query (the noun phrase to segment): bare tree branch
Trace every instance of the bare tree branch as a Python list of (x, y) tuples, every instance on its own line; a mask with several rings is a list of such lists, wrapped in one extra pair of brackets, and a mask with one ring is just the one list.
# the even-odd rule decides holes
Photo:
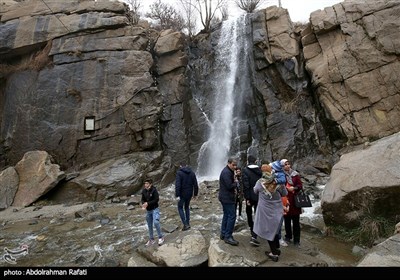
[(194, 5), (193, 4), (195, 0), (180, 0), (184, 14), (185, 25), (188, 32), (188, 37), (192, 37), (196, 29), (197, 23), (197, 17), (195, 13)]
[(129, 6), (130, 7), (130, 11), (127, 13), (128, 19), (131, 23), (135, 25), (138, 24), (138, 23), (140, 19), (139, 10), (141, 6), (140, 0), (126, 0), (126, 2)]
[(258, 7), (262, 4), (263, 0), (235, 0), (235, 4), (241, 9), (247, 12), (247, 13), (251, 13), (255, 11), (257, 8)]
[(221, 8), (227, 4), (227, 0), (181, 0), (184, 2), (189, 5), (190, 5), (199, 13), (201, 24), (203, 25), (205, 33), (206, 32), (210, 32), (211, 28), (213, 22), (217, 19), (216, 14), (217, 11), (220, 11)]
[(164, 3), (160, 0), (157, 1), (150, 5), (151, 12), (146, 14), (147, 17), (157, 20), (159, 24), (158, 29), (172, 29), (177, 31), (181, 31), (185, 27), (185, 23), (183, 18), (171, 5)]

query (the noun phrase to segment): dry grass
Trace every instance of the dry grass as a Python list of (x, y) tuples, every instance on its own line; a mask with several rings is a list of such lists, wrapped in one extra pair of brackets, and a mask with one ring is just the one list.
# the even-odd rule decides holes
[(76, 100), (80, 102), (81, 100), (82, 102), (82, 99), (81, 92), (75, 89), (67, 89), (67, 94), (68, 94), (76, 98)]
[(350, 229), (339, 226), (335, 226), (331, 228), (331, 232), (338, 237), (348, 241), (367, 246), (368, 247), (372, 247), (375, 243), (375, 242), (381, 238), (387, 238), (392, 235), (395, 221), (378, 215), (374, 213), (367, 203), (363, 203), (363, 214), (359, 218), (360, 222), (359, 226), (353, 229)]
[(28, 70), (32, 70), (39, 71), (43, 69), (47, 66), (51, 64), (52, 60), (48, 55), (51, 49), (52, 41), (48, 41), (48, 42), (44, 48), (31, 55), (29, 58), (20, 60), (20, 63), (14, 65), (4, 64), (0, 64), (0, 77), (5, 77), (15, 73)]
[(287, 113), (293, 113), (298, 111), (299, 107), (300, 104), (306, 100), (305, 94), (302, 92), (303, 93), (298, 93), (295, 97), (288, 102), (282, 102), (282, 110)]
[(49, 54), (50, 51), (52, 46), (52, 41), (50, 40), (42, 50), (37, 52), (34, 56), (32, 60), (32, 64), (31, 66), (33, 70), (39, 71), (43, 69), (52, 62), (52, 61), (48, 54)]

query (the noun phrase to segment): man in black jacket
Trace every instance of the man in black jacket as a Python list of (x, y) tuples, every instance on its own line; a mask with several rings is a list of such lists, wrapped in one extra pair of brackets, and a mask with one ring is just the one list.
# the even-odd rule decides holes
[(223, 212), (223, 216), (221, 224), (221, 232), (220, 239), (225, 241), (225, 243), (236, 246), (240, 243), (233, 238), (233, 234), (236, 218), (235, 204), (236, 200), (237, 180), (234, 175), (234, 171), (237, 166), (237, 161), (231, 158), (229, 158), (226, 166), (221, 172), (219, 179), (219, 191), (218, 198), (222, 206)]
[(178, 204), (178, 210), (183, 226), (182, 230), (185, 231), (190, 229), (190, 202), (192, 198), (196, 198), (198, 194), (198, 184), (196, 176), (189, 166), (186, 165), (186, 163), (182, 162), (176, 176), (175, 189), (175, 196), (179, 199)]
[(142, 208), (146, 210), (146, 219), (148, 227), (149, 235), (149, 239), (145, 245), (148, 246), (155, 244), (153, 232), (153, 226), (155, 227), (158, 235), (158, 245), (162, 245), (164, 242), (164, 235), (161, 230), (160, 220), (159, 199), (159, 195), (157, 189), (153, 186), (153, 182), (150, 178), (145, 180), (144, 184), (144, 188), (142, 190), (142, 196), (141, 200)]
[(251, 232), (251, 238), (250, 243), (255, 246), (259, 246), (260, 242), (257, 239), (257, 235), (253, 231), (254, 222), (253, 221), (253, 207), (254, 209), (254, 215), (257, 209), (258, 199), (258, 195), (255, 194), (253, 189), (257, 181), (261, 178), (262, 174), (260, 167), (256, 163), (256, 158), (250, 154), (247, 161), (249, 165), (244, 169), (242, 177), (244, 195), (246, 202), (246, 211), (248, 224), (250, 228)]

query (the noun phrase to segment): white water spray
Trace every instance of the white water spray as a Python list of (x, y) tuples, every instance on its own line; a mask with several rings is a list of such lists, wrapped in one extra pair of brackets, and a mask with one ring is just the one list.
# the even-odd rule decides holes
[(241, 70), (247, 69), (246, 60), (247, 59), (240, 59), (240, 55), (247, 54), (247, 43), (244, 35), (246, 25), (244, 16), (239, 17), (241, 18), (224, 21), (222, 26), (215, 59), (215, 74), (212, 80), (213, 96), (215, 97), (213, 110), (210, 123), (210, 133), (207, 141), (201, 147), (199, 153), (197, 174), (202, 177), (212, 179), (218, 179), (221, 171), (224, 167), (230, 154), (232, 137), (235, 100), (235, 94), (239, 94), (242, 87), (240, 84), (243, 78), (247, 79), (241, 75)]

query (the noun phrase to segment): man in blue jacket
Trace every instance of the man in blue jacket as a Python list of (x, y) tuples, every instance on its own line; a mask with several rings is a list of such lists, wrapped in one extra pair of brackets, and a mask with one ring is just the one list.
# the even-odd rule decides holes
[(176, 177), (175, 188), (175, 195), (178, 199), (178, 210), (183, 226), (182, 230), (185, 231), (190, 229), (190, 202), (192, 198), (196, 198), (198, 194), (198, 184), (196, 176), (189, 166), (187, 166), (184, 162), (180, 164), (180, 168), (177, 173)]

